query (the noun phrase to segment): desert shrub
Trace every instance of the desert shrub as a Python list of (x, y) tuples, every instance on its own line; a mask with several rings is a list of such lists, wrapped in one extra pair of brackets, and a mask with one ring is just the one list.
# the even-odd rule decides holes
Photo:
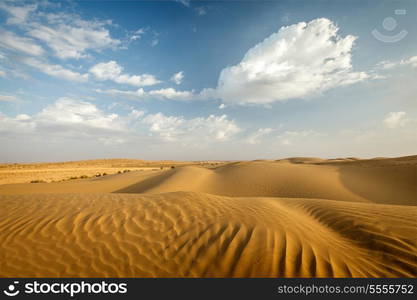
[(86, 175), (81, 175), (79, 178), (84, 179), (89, 177)]
[(130, 170), (124, 170), (123, 173), (130, 172)]
[(120, 174), (123, 172), (119, 170), (117, 173)]
[(30, 181), (30, 183), (45, 183), (45, 181), (43, 180), (34, 180)]
[(94, 176), (96, 177), (101, 177), (101, 174), (99, 173)]
[(108, 174), (104, 172), (102, 175), (103, 176), (109, 175)]
[(73, 176), (69, 178), (72, 180), (77, 179), (79, 178), (77, 176)]
[(174, 169), (175, 167), (176, 166), (171, 166), (171, 169)]

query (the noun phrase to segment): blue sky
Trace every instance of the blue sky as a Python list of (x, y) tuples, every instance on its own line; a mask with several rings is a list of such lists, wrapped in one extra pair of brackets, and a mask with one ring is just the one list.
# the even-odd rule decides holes
[(297, 156), (339, 157), (346, 156), (372, 157), (417, 154), (417, 89), (415, 82), (417, 71), (417, 3), (413, 1), (108, 1), (3, 1), (0, 7), (0, 162), (86, 159), (104, 157), (126, 157), (150, 159), (216, 160), (274, 158)]

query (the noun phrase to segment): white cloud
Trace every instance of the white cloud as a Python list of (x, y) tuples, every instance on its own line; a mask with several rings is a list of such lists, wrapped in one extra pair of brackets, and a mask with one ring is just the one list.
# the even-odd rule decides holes
[(390, 69), (395, 68), (401, 66), (410, 66), (416, 68), (417, 68), (417, 56), (414, 56), (407, 59), (405, 59), (398, 61), (390, 61), (388, 60), (379, 62), (377, 65), (377, 67), (384, 69)]
[(64, 68), (60, 65), (56, 65), (47, 63), (33, 58), (24, 58), (20, 60), (26, 64), (42, 72), (51, 76), (71, 81), (80, 82), (84, 82), (88, 81), (88, 74), (82, 74)]
[(406, 113), (402, 111), (398, 112), (390, 112), (384, 120), (384, 125), (388, 128), (392, 129), (397, 128), (404, 127), (408, 121), (408, 120), (406, 117)]
[(145, 94), (145, 91), (141, 88), (138, 89), (134, 91), (129, 91), (114, 89), (108, 89), (104, 90), (100, 89), (96, 89), (94, 90), (95, 92), (105, 94), (116, 97), (125, 97), (135, 99), (143, 99)]
[[(101, 93), (116, 97), (119, 96), (140, 100), (151, 99), (169, 100), (184, 101), (198, 101), (216, 98), (214, 89), (204, 89), (198, 93), (193, 90), (189, 90), (179, 91), (173, 88), (161, 88), (163, 89), (145, 91), (142, 87), (138, 89), (133, 91), (128, 90), (108, 89), (95, 89), (95, 92)], [(223, 105), (220, 109), (227, 107)]]
[(0, 70), (0, 77), (6, 78), (6, 72), (2, 70)]
[[(52, 50), (56, 56), (63, 59), (70, 58), (78, 59), (87, 56), (87, 52), (91, 50), (98, 51), (109, 48), (116, 48), (122, 44), (120, 40), (112, 38), (109, 31), (106, 26), (113, 24), (108, 20), (101, 21), (97, 20), (90, 21), (84, 20), (77, 14), (69, 14), (64, 12), (54, 13), (46, 13), (37, 9), (38, 5), (19, 6), (15, 4), (11, 5), (7, 5), (3, 3), (0, 8), (4, 10), (11, 16), (7, 21), (10, 24), (18, 25), (26, 34), (43, 42)], [(31, 54), (32, 50), (27, 50), (27, 54)], [(44, 6), (46, 3), (42, 3), (38, 6)]]
[(145, 111), (140, 110), (132, 109), (128, 116), (129, 118), (134, 119), (138, 119), (144, 116), (145, 115)]
[(90, 69), (90, 72), (97, 78), (103, 80), (113, 80), (116, 78), (121, 75), (123, 68), (114, 61), (110, 61), (106, 63), (101, 63), (97, 64)]
[(117, 46), (121, 43), (120, 41), (112, 38), (108, 30), (104, 28), (97, 28), (94, 23), (84, 22), (83, 21), (82, 26), (78, 26), (63, 24), (59, 24), (54, 27), (36, 24), (34, 29), (30, 30), (28, 34), (44, 42), (54, 51), (56, 56), (63, 59), (68, 58), (73, 58), (78, 59), (82, 57), (86, 57), (86, 50), (93, 50), (98, 51), (107, 48), (113, 48)]
[(394, 62), (386, 60), (387, 61), (382, 61), (377, 64), (377, 68), (384, 69), (391, 69), (398, 66), (399, 65), (398, 62)]
[(30, 120), (31, 118), (29, 115), (25, 114), (20, 114), (16, 116), (15, 120), (21, 121)]
[(133, 41), (140, 40), (142, 37), (146, 32), (146, 28), (141, 28), (137, 30), (133, 32), (133, 33), (129, 38), (130, 41)]
[(259, 144), (264, 137), (274, 132), (274, 129), (270, 128), (261, 128), (259, 129), (247, 137), (246, 142), (253, 145), (258, 144)]
[(8, 95), (0, 94), (0, 102), (3, 102), (16, 103), (23, 101), (21, 100), (17, 97), (13, 95)]
[(170, 79), (172, 81), (178, 85), (181, 84), (184, 78), (184, 73), (185, 72), (181, 71), (180, 72), (173, 74)]
[(133, 75), (123, 74), (123, 68), (114, 61), (110, 61), (105, 63), (99, 63), (92, 67), (89, 71), (99, 80), (111, 80), (117, 83), (130, 85), (137, 86), (145, 86), (154, 85), (161, 82), (152, 75), (148, 74), (137, 75)]
[(37, 7), (37, 5), (16, 6), (12, 6), (8, 5), (4, 2), (0, 2), (0, 9), (2, 9), (11, 15), (12, 16), (6, 20), (7, 24), (20, 24), (25, 22), (31, 12), (35, 11)]
[(164, 88), (166, 89), (152, 90), (146, 93), (151, 97), (163, 99), (182, 100), (191, 100), (194, 96), (194, 95), (193, 91), (178, 91), (172, 88)]
[(156, 79), (153, 75), (147, 74), (137, 75), (133, 75), (121, 74), (114, 79), (115, 82), (122, 84), (126, 84), (134, 86), (147, 86), (154, 85), (160, 83), (160, 81)]
[(296, 98), (308, 97), (338, 86), (352, 84), (370, 77), (365, 73), (352, 71), (351, 58), (351, 53), (356, 37), (349, 35), (342, 38), (338, 33), (339, 28), (331, 21), (323, 18), (314, 20), (308, 23), (303, 22), (283, 28), (249, 50), (239, 64), (223, 69), (219, 78), (217, 90), (217, 96), (229, 103), (244, 104), (264, 104)]
[(28, 134), (33, 137), (37, 136), (47, 138), (53, 136), (63, 138), (76, 138), (77, 140), (94, 137), (98, 141), (106, 144), (127, 142), (146, 137), (151, 138), (156, 145), (162, 142), (177, 142), (181, 145), (199, 145), (205, 142), (223, 142), (229, 140), (241, 131), (235, 122), (224, 115), (219, 116), (211, 115), (207, 117), (185, 118), (181, 116), (167, 116), (162, 113), (148, 114), (144, 111), (136, 109), (130, 109), (129, 113), (123, 116), (113, 113), (106, 113), (90, 102), (63, 97), (43, 109), (38, 113), (33, 115), (21, 114), (14, 117), (8, 117), (0, 113), (0, 131), (3, 137), (8, 135), (18, 137), (22, 134)]
[(408, 64), (415, 68), (417, 68), (417, 56), (412, 56), (414, 57), (409, 58), (407, 61)]
[(120, 120), (118, 115), (113, 113), (107, 115), (93, 104), (85, 101), (76, 100), (64, 97), (58, 99), (55, 103), (43, 109), (40, 113), (36, 115), (36, 120), (38, 124), (42, 124), (42, 126), (53, 127), (61, 127), (75, 128), (82, 127), (85, 129), (101, 129), (113, 131), (122, 131), (126, 130), (125, 126)]
[(194, 91), (179, 91), (172, 88), (167, 88), (155, 90), (145, 91), (141, 88), (134, 91), (129, 91), (114, 89), (109, 89), (105, 90), (97, 89), (95, 90), (96, 92), (118, 97), (119, 96), (125, 97), (133, 99), (143, 100), (150, 99), (171, 100), (182, 101), (201, 100), (206, 99), (205, 95), (194, 93)]
[(16, 68), (15, 66), (11, 66), (11, 67), (3, 71), (5, 74), (4, 78), (5, 77), (14, 78), (18, 78), (22, 79), (27, 80), (31, 78), (31, 76), (30, 76), (24, 72), (19, 69), (21, 68)]
[(218, 116), (212, 115), (208, 116), (207, 118), (201, 117), (190, 119), (186, 119), (182, 117), (170, 116), (166, 116), (160, 112), (156, 114), (150, 114), (144, 117), (143, 122), (144, 123), (149, 125), (149, 131), (167, 141), (179, 141), (183, 143), (194, 143), (202, 140), (211, 141), (227, 141), (242, 130), (233, 121), (228, 119), (227, 115)]
[(185, 120), (179, 117), (170, 116), (166, 116), (160, 112), (156, 114), (148, 115), (144, 118), (143, 122), (149, 125), (149, 131), (158, 135), (164, 139), (168, 141), (172, 141), (177, 140), (178, 136), (183, 134), (181, 127), (184, 127)]
[(18, 115), (14, 118), (11, 118), (7, 116), (0, 112), (0, 131), (1, 135), (0, 137), (4, 137), (9, 134), (9, 135), (14, 136), (24, 133), (29, 133), (34, 131), (35, 125), (30, 119), (30, 116), (26, 115)]
[(31, 55), (37, 56), (42, 55), (44, 51), (41, 46), (34, 43), (33, 39), (22, 37), (20, 37), (13, 33), (5, 30), (0, 30), (0, 47), (4, 48), (9, 50), (22, 52)]
[(225, 109), (226, 107), (227, 106), (223, 103), (221, 103), (218, 108), (221, 109)]
[(7, 134), (21, 133), (36, 134), (47, 136), (54, 134), (60, 136), (82, 138), (92, 136), (106, 136), (110, 134), (118, 135), (119, 133), (128, 131), (124, 121), (116, 114), (106, 114), (91, 103), (64, 97), (57, 100), (57, 101), (41, 110), (40, 112), (31, 116), (26, 114), (17, 115), (14, 119), (0, 114), (0, 132)]

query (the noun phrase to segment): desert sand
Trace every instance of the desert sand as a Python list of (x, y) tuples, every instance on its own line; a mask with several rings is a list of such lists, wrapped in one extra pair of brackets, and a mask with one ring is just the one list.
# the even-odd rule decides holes
[(396, 158), (382, 158), (363, 160), (355, 158), (339, 159), (298, 158), (222, 163), (181, 163), (170, 169), (171, 161), (162, 170), (153, 165), (149, 168), (130, 172), (90, 178), (48, 183), (17, 183), (0, 185), (0, 277), (417, 277), (417, 156)]
[(193, 164), (206, 165), (205, 163), (201, 162), (160, 161), (148, 161), (133, 159), (101, 159), (99, 160), (76, 161), (64, 162), (42, 163), (14, 164), (0, 164), (0, 184), (21, 183), (28, 183), (32, 181), (43, 182), (50, 182), (70, 180), (81, 177), (94, 177), (99, 174), (114, 174), (126, 171), (142, 171), (164, 169), (172, 166), (193, 165)]

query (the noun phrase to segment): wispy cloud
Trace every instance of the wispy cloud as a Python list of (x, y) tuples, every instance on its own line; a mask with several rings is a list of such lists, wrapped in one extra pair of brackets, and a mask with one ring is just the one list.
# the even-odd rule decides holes
[(54, 26), (48, 26), (37, 24), (32, 24), (33, 29), (29, 30), (27, 34), (46, 43), (47, 46), (53, 50), (56, 56), (63, 59), (68, 58), (73, 58), (78, 59), (82, 57), (86, 57), (88, 49), (89, 50), (99, 51), (106, 48), (114, 48), (120, 45), (120, 41), (111, 37), (109, 31), (103, 27), (99, 27), (94, 23), (83, 21), (78, 24), (78, 26), (73, 24), (58, 24)]
[(18, 97), (14, 95), (10, 95), (0, 94), (0, 102), (18, 103), (22, 102), (22, 100)]
[(185, 72), (181, 71), (180, 72), (173, 74), (170, 79), (172, 81), (176, 84), (178, 85), (181, 84), (184, 78), (184, 73)]
[[(11, 17), (6, 21), (10, 24), (18, 25), (26, 34), (42, 42), (53, 51), (54, 55), (62, 59), (71, 58), (79, 59), (87, 56), (88, 51), (100, 51), (104, 49), (118, 47), (121, 43), (121, 41), (112, 37), (107, 27), (113, 23), (108, 20), (101, 21), (97, 20), (90, 21), (82, 19), (79, 15), (62, 12), (58, 13), (47, 13), (36, 10), (39, 5), (30, 5), (22, 6), (2, 3), (0, 9), (5, 10)], [(24, 42), (25, 38), (21, 38), (20, 43)], [(35, 53), (41, 54), (39, 48)], [(22, 50), (21, 46), (16, 50)], [(28, 52), (33, 50), (26, 50)]]
[(406, 116), (406, 112), (402, 111), (398, 112), (390, 112), (386, 117), (383, 122), (386, 127), (391, 129), (396, 128), (404, 127), (409, 120), (408, 120)]
[(132, 99), (142, 100), (151, 99), (169, 100), (182, 101), (197, 101), (210, 99), (213, 98), (203, 91), (198, 93), (192, 90), (190, 91), (186, 90), (180, 91), (173, 88), (166, 88), (146, 91), (141, 88), (138, 89), (133, 91), (129, 90), (109, 89), (96, 89), (95, 92), (106, 94), (111, 96), (120, 97), (124, 97)]
[(27, 65), (31, 66), (39, 71), (54, 77), (60, 78), (66, 80), (78, 82), (84, 82), (88, 81), (89, 74), (82, 74), (65, 68), (60, 65), (52, 64), (34, 58), (26, 57), (19, 60)]
[(258, 144), (260, 143), (262, 138), (268, 135), (274, 131), (272, 128), (261, 128), (259, 129), (247, 137), (246, 142), (253, 145)]
[(388, 60), (379, 62), (377, 65), (377, 67), (381, 68), (386, 70), (391, 69), (402, 66), (410, 66), (414, 68), (417, 68), (417, 56), (412, 56), (414, 57), (410, 57), (410, 58), (397, 61), (390, 61)]
[(199, 16), (202, 16), (207, 14), (208, 8), (207, 6), (197, 6), (199, 7), (195, 7), (194, 9)]
[(38, 56), (45, 54), (43, 48), (35, 43), (33, 39), (18, 36), (12, 32), (0, 29), (0, 47), (13, 51), (17, 51), (31, 55)]
[(129, 41), (133, 41), (140, 40), (146, 32), (148, 30), (145, 28), (139, 28), (139, 29), (133, 32), (129, 37)]
[(180, 3), (185, 6), (187, 7), (191, 6), (190, 5), (191, 0), (173, 0), (176, 2)]
[(154, 76), (149, 74), (135, 75), (124, 74), (123, 71), (123, 67), (122, 67), (114, 61), (110, 61), (105, 63), (99, 63), (90, 68), (89, 72), (95, 76), (99, 80), (110, 80), (120, 84), (125, 84), (132, 85), (137, 87), (155, 85), (161, 82)]
[(7, 5), (6, 2), (0, 2), (0, 9), (1, 9), (7, 12), (10, 16), (7, 20), (7, 24), (20, 24), (25, 23), (30, 13), (36, 10), (37, 9), (37, 5), (33, 4), (30, 5), (20, 6)]

